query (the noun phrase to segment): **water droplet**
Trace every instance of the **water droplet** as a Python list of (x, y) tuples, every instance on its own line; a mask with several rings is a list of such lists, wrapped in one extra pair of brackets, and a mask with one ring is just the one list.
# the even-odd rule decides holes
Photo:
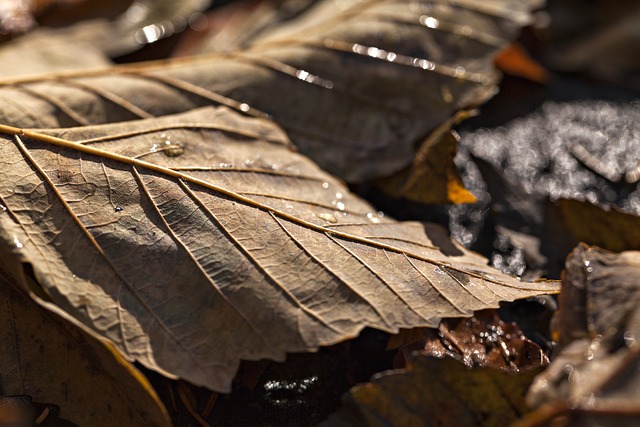
[(23, 248), (23, 244), (21, 243), (17, 237), (17, 236), (14, 235), (13, 237), (13, 241), (16, 247), (19, 249)]
[(435, 17), (425, 16), (424, 15), (419, 18), (420, 19), (420, 23), (430, 28), (434, 29), (438, 28), (440, 24), (438, 19), (434, 18)]
[(153, 25), (148, 25), (137, 31), (134, 36), (135, 41), (140, 44), (145, 44), (152, 43), (158, 40), (164, 36), (166, 32), (164, 26), (157, 24), (151, 24)]
[(353, 52), (360, 54), (364, 54), (366, 51), (367, 50), (365, 46), (358, 44), (353, 44), (352, 48)]
[(245, 103), (241, 103), (239, 107), (241, 111), (246, 112), (248, 112), (250, 110), (250, 106), (249, 105)]
[(184, 149), (181, 144), (177, 143), (171, 141), (167, 138), (164, 142), (163, 146), (160, 148), (164, 154), (168, 157), (178, 157), (184, 153)]
[(301, 80), (306, 80), (308, 76), (311, 74), (306, 71), (302, 70), (298, 70), (296, 73), (296, 76)]
[(123, 208), (120, 206), (116, 206), (114, 209), (115, 212), (119, 212), (123, 211)]
[(6, 206), (5, 206), (1, 204), (0, 205), (0, 213), (3, 213), (7, 211), (7, 210)]
[(337, 208), (338, 209), (342, 211), (345, 209), (345, 204), (342, 202), (337, 202), (336, 206)]
[(334, 215), (326, 213), (320, 213), (316, 215), (317, 217), (322, 219), (328, 222), (333, 223), (337, 223), (338, 221), (336, 217)]
[(593, 267), (591, 267), (591, 264), (589, 260), (585, 260), (584, 263), (585, 268), (588, 273), (594, 272), (593, 271)]
[(369, 47), (366, 52), (368, 53), (366, 54), (372, 57), (378, 57), (381, 50), (375, 47)]
[(329, 183), (327, 182), (323, 182), (322, 184), (322, 188), (324, 189), (328, 189), (329, 187)]
[(338, 199), (339, 200), (343, 198), (343, 194), (341, 192), (337, 192), (335, 195), (336, 199)]
[(379, 223), (380, 221), (380, 220), (377, 215), (371, 212), (370, 212), (365, 216), (373, 223)]
[(466, 70), (465, 68), (461, 66), (457, 66), (454, 71), (455, 77), (461, 77), (465, 75), (466, 74)]
[(629, 331), (625, 331), (623, 335), (624, 340), (626, 345), (628, 346), (632, 345), (635, 341), (635, 337), (633, 333)]

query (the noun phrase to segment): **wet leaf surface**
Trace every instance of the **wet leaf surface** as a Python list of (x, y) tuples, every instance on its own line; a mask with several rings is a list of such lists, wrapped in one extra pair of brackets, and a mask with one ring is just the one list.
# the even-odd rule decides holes
[(207, 105), (225, 105), (251, 117), (271, 118), (284, 128), (298, 148), (325, 169), (349, 181), (362, 181), (395, 173), (412, 162), (415, 144), (459, 110), (480, 104), (495, 93), (498, 76), (491, 63), (495, 53), (508, 42), (529, 19), (528, 8), (536, 2), (509, 1), (490, 7), (469, 4), (391, 1), (367, 1), (338, 9), (330, 3), (323, 3), (289, 27), (279, 29), (277, 34), (263, 38), (246, 50), (159, 63), (121, 67), (100, 71), (2, 82), (0, 90), (0, 123), (25, 128), (45, 128), (106, 123), (176, 113)]
[[(416, 335), (420, 330), (412, 330), (410, 336), (411, 343), (402, 347), (401, 355), (407, 355), (413, 350), (420, 350), (426, 355), (440, 358), (450, 357), (460, 361), (469, 368), (480, 367), (486, 367), (513, 372), (545, 366), (548, 362), (547, 357), (539, 346), (528, 339), (515, 322), (505, 322), (499, 318), (497, 312), (493, 310), (486, 310), (475, 313), (473, 317), (466, 319), (453, 319), (443, 320), (437, 329), (426, 329)], [(394, 346), (396, 341), (402, 337), (391, 336), (390, 346)]]
[(486, 260), (455, 245), (440, 227), (416, 223), (400, 223), (384, 217), (302, 156), (290, 150), (290, 143), (279, 129), (224, 108), (195, 111), (178, 117), (94, 127), (47, 131), (66, 139), (4, 127), (2, 174), (0, 228), (5, 247), (13, 249), (22, 262), (31, 263), (41, 286), (54, 302), (90, 328), (114, 341), (124, 354), (146, 366), (218, 391), (227, 391), (240, 359), (282, 359), (286, 352), (307, 351), (353, 337), (365, 326), (393, 332), (401, 328), (436, 325), (442, 317), (469, 316), (475, 310), (497, 306), (498, 302), (553, 292), (557, 286), (554, 282), (525, 283), (485, 266)]

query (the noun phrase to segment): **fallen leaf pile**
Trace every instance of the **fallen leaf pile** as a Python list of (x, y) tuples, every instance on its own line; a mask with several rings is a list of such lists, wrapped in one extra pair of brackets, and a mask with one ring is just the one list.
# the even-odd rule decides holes
[[(579, 246), (569, 258), (561, 302), (561, 353), (546, 371), (552, 340), (517, 320), (517, 304), (541, 305), (560, 289), (557, 280), (525, 280), (490, 266), (488, 259), (450, 238), (447, 228), (430, 222), (396, 220), (356, 193), (368, 188), (381, 196), (425, 204), (472, 203), (477, 199), (463, 185), (454, 162), (459, 138), (452, 128), (498, 92), (501, 76), (493, 61), (534, 19), (539, 0), (452, 0), (238, 1), (214, 18), (206, 0), (183, 2), (135, 0), (99, 6), (93, 1), (50, 1), (24, 8), (15, 1), (6, 14), (28, 20), (15, 29), (0, 17), (0, 227), (0, 424), (51, 426), (180, 426), (248, 423), (228, 412), (234, 396), (262, 393), (262, 402), (245, 405), (249, 413), (261, 405), (291, 412), (318, 396), (329, 401), (322, 410), (309, 410), (309, 424), (340, 425), (501, 425), (582, 416), (632, 407), (633, 401), (620, 395), (633, 384), (612, 385), (620, 371), (634, 366), (634, 292), (631, 277), (637, 276), (635, 252), (616, 256)], [(559, 250), (595, 234), (609, 249), (624, 250), (632, 246), (635, 216), (560, 201)], [(607, 226), (576, 226), (581, 216), (624, 224), (618, 236), (603, 236)], [(570, 355), (572, 346), (593, 350), (602, 367)], [(305, 372), (304, 378), (284, 376), (268, 379), (288, 362)], [(534, 84), (547, 83), (550, 74), (530, 58), (517, 66), (545, 75)], [(566, 384), (556, 377), (565, 358), (577, 372)], [(572, 383), (583, 370), (605, 377), (605, 382)], [(338, 393), (376, 374), (369, 382), (352, 387), (338, 413)], [(259, 421), (266, 425), (290, 422), (279, 416)], [(501, 66), (508, 71), (516, 60), (502, 56)], [(608, 309), (621, 302), (626, 308), (613, 316)], [(618, 262), (628, 277), (610, 268)], [(13, 59), (24, 54), (24, 69)], [(527, 400), (525, 391), (539, 373)], [(219, 24), (232, 16), (234, 26)], [(170, 58), (188, 51), (200, 54)], [(396, 372), (379, 373), (394, 365)]]
[(560, 352), (549, 368), (535, 379), (527, 398), (533, 407), (540, 407), (518, 425), (527, 426), (561, 425), (566, 426), (595, 425), (604, 426), (636, 425), (640, 419), (638, 387), (638, 365), (640, 361), (638, 347), (638, 300), (640, 293), (638, 274), (640, 267), (640, 252), (630, 251), (617, 254), (580, 244), (569, 256), (563, 281), (558, 316), (558, 329)]

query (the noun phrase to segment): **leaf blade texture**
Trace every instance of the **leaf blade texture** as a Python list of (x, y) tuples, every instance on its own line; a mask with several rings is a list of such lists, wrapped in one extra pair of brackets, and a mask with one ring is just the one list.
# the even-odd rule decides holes
[(208, 105), (225, 105), (245, 114), (273, 120), (282, 126), (299, 149), (326, 170), (348, 181), (356, 182), (389, 175), (409, 165), (413, 157), (415, 144), (459, 111), (479, 105), (495, 93), (499, 76), (491, 64), (495, 53), (509, 42), (529, 18), (528, 11), (537, 1), (506, 0), (485, 4), (457, 0), (415, 3), (389, 0), (351, 4), (343, 10), (328, 3), (320, 4), (309, 16), (274, 34), (260, 38), (247, 49), (171, 61), (49, 76), (31, 79), (6, 80), (0, 84), (0, 123), (25, 128), (46, 128), (108, 123), (177, 113)]
[(0, 233), (4, 247), (13, 250), (23, 263), (30, 263), (44, 291), (54, 303), (91, 329), (113, 341), (126, 356), (171, 377), (180, 377), (215, 390), (227, 391), (240, 359), (284, 359), (286, 352), (309, 351), (355, 336), (366, 326), (394, 332), (401, 328), (436, 325), (442, 317), (469, 316), (475, 310), (496, 306), (501, 301), (557, 291), (554, 282), (524, 283), (487, 266), (485, 259), (454, 244), (440, 227), (412, 222), (399, 223), (383, 216), (303, 156), (291, 150), (290, 142), (279, 128), (221, 107), (198, 110), (179, 116), (110, 125), (36, 132), (1, 126), (0, 193)]

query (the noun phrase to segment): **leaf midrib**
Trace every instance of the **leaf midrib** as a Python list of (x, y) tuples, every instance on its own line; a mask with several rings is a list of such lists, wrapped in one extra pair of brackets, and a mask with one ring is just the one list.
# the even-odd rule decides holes
[[(487, 278), (478, 274), (458, 268), (449, 263), (436, 261), (396, 247), (348, 233), (341, 232), (336, 230), (312, 223), (249, 198), (227, 189), (169, 168), (119, 154), (80, 144), (41, 133), (0, 124), (0, 133), (8, 136), (25, 137), (41, 142), (78, 152), (153, 171), (159, 174), (195, 184), (226, 196), (251, 207), (275, 214), (294, 223), (320, 233), (325, 233), (348, 240), (386, 250), (406, 255), (433, 265), (450, 268), (459, 272), (500, 286), (515, 287), (495, 279)], [(540, 290), (534, 287), (530, 288), (517, 286), (516, 289), (523, 290)], [(524, 284), (528, 282), (518, 282)]]

